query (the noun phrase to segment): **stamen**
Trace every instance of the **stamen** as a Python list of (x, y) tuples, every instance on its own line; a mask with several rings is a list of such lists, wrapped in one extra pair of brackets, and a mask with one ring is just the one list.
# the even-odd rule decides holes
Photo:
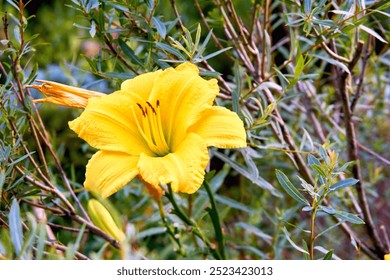
[(141, 110), (143, 116), (146, 117), (146, 115), (144, 111), (142, 106), (138, 103), (136, 103), (137, 105)]
[[(143, 138), (153, 153), (161, 156), (165, 155), (169, 153), (170, 149), (165, 138), (165, 135), (163, 130), (162, 125), (159, 107), (159, 101), (157, 100), (155, 109), (150, 102), (145, 102), (147, 106), (143, 106), (137, 102), (137, 105), (142, 113), (142, 127), (137, 118), (133, 109), (132, 111), (138, 128)], [(148, 109), (152, 111), (153, 114), (148, 114)]]
[(150, 102), (146, 102), (147, 105), (151, 108), (152, 112), (156, 115), (156, 112), (152, 105), (151, 106)]
[[(144, 131), (141, 126), (135, 113), (133, 108), (130, 108), (133, 110), (131, 110), (133, 114), (137, 127), (141, 135), (149, 147), (151, 147), (151, 144), (154, 144), (149, 141), (150, 138), (145, 135)], [(143, 111), (142, 107), (140, 107), (142, 112), (143, 112)], [(145, 115), (144, 116), (145, 118)]]
[(159, 104), (159, 100), (157, 100), (156, 105), (157, 112), (156, 113), (157, 123), (157, 127), (159, 134), (163, 136), (162, 139), (163, 144), (168, 147), (169, 147), (166, 140), (164, 132), (162, 127), (162, 123), (161, 118)]

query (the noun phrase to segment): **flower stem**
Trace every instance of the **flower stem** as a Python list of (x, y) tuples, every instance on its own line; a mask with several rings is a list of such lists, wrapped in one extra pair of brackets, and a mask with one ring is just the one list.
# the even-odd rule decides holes
[(176, 243), (178, 245), (179, 249), (179, 253), (184, 256), (186, 255), (186, 253), (182, 246), (180, 241), (178, 237), (172, 229), (168, 223), (165, 212), (164, 207), (161, 200), (158, 200), (158, 206), (161, 218), (166, 228), (168, 233)]
[(220, 220), (219, 216), (215, 199), (213, 193), (209, 184), (206, 180), (203, 185), (204, 185), (207, 193), (208, 194), (211, 205), (211, 209), (207, 210), (211, 218), (214, 227), (216, 240), (218, 241), (218, 246), (220, 254), (222, 258), (222, 259), (226, 259), (225, 246), (225, 242)]
[(196, 222), (189, 218), (187, 214), (180, 208), (175, 199), (172, 190), (171, 186), (168, 183), (168, 191), (166, 192), (166, 196), (169, 200), (171, 203), (173, 207), (173, 209), (172, 213), (173, 213), (179, 217), (183, 222), (189, 226), (190, 226), (192, 232), (202, 240), (209, 250), (214, 257), (214, 258), (218, 260), (223, 259), (219, 252), (215, 249), (215, 245), (211, 243), (210, 242), (203, 233), (200, 229)]

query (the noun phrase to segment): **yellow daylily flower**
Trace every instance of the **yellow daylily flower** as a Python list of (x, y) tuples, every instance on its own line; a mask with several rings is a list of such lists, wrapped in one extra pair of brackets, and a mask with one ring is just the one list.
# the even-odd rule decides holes
[(87, 104), (89, 98), (94, 97), (102, 96), (106, 94), (98, 92), (65, 85), (58, 83), (49, 81), (41, 80), (36, 80), (43, 84), (37, 85), (31, 85), (27, 86), (27, 87), (36, 89), (43, 93), (46, 97), (42, 99), (38, 99), (32, 100), (36, 103), (40, 103), (47, 102), (59, 105), (77, 108), (85, 108)]
[(235, 113), (223, 107), (212, 105), (219, 91), (216, 79), (206, 80), (199, 76), (199, 69), (191, 63), (184, 63), (176, 67), (144, 74), (123, 82), (120, 90), (108, 95), (88, 99), (84, 112), (76, 119), (68, 123), (70, 128), (92, 146), (99, 150), (89, 161), (86, 168), (85, 188), (96, 193), (105, 198), (116, 192), (137, 176), (146, 186), (151, 195), (156, 199), (161, 198), (162, 192), (160, 185), (170, 184), (173, 191), (191, 194), (198, 190), (204, 180), (205, 170), (209, 160), (208, 147), (212, 146), (220, 148), (239, 148), (246, 147), (246, 134), (243, 123)]

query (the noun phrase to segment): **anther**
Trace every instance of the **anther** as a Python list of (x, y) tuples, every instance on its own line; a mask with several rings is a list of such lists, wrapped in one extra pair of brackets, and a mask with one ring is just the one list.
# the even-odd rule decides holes
[(154, 115), (155, 114), (156, 116), (156, 112), (152, 105), (148, 102), (145, 103), (151, 108), (151, 109)]
[(138, 107), (139, 107), (141, 111), (143, 116), (146, 117), (146, 114), (142, 106), (138, 103), (136, 103)]

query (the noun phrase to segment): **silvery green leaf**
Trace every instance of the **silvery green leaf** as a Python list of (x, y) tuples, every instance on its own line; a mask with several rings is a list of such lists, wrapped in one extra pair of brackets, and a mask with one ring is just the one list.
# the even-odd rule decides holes
[(365, 222), (360, 218), (357, 215), (342, 211), (335, 211), (337, 212), (333, 215), (335, 216), (341, 220), (349, 222), (355, 224), (365, 224)]
[(290, 181), (286, 175), (281, 171), (280, 170), (276, 170), (276, 176), (279, 182), (285, 191), (293, 198), (300, 203), (304, 204), (309, 205), (308, 201), (306, 199), (297, 189)]
[(9, 228), (11, 236), (12, 241), (16, 255), (19, 255), (22, 247), (23, 242), (23, 238), (22, 223), (20, 217), (20, 212), (19, 205), (16, 199), (15, 198), (12, 202), (11, 207), (9, 214)]
[(347, 187), (355, 185), (359, 180), (352, 178), (349, 178), (339, 181), (330, 187), (329, 188), (330, 191), (334, 191), (338, 189)]

